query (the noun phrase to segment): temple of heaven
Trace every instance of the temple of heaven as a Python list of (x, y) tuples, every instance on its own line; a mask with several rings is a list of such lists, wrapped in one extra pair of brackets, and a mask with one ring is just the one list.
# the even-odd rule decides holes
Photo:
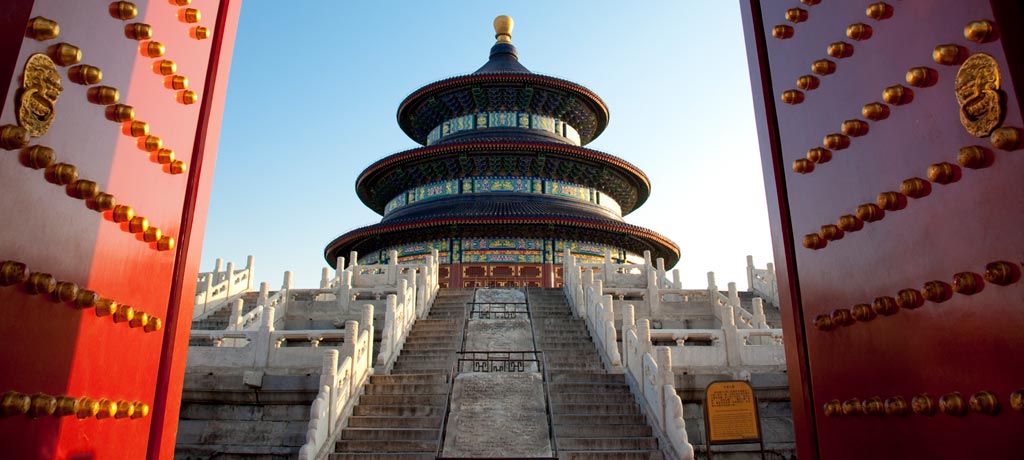
[(325, 259), (334, 267), (338, 257), (358, 253), (358, 265), (385, 263), (391, 251), (396, 251), (400, 262), (425, 258), (435, 249), (439, 251), (442, 287), (503, 286), (560, 287), (562, 255), (566, 248), (585, 261), (602, 261), (607, 250), (615, 261), (642, 261), (645, 250), (655, 258), (663, 258), (669, 268), (679, 261), (679, 248), (674, 242), (656, 232), (626, 223), (622, 218), (643, 204), (650, 194), (650, 181), (639, 168), (615, 156), (583, 147), (602, 134), (610, 119), (607, 107), (595, 93), (572, 82), (531, 72), (519, 62), (516, 47), (511, 44), (512, 18), (500, 15), (494, 22), (496, 43), (491, 47), (489, 60), (474, 73), (433, 82), (415, 91), (400, 104), (396, 117), (402, 130), (421, 146), (385, 157), (367, 167), (358, 177), (355, 190), (364, 204), (383, 216), (379, 223), (352, 230), (334, 239), (325, 248)]

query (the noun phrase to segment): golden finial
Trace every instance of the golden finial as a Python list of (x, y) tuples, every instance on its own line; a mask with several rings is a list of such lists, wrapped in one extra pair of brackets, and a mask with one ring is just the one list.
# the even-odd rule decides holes
[(504, 43), (511, 44), (511, 35), (514, 25), (514, 21), (510, 16), (502, 15), (495, 18), (493, 24), (495, 32), (495, 37), (498, 43)]

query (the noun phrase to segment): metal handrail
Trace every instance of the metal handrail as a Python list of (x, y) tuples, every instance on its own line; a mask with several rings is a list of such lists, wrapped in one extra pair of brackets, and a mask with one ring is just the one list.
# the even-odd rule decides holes
[(454, 357), (454, 352), (453, 355), (452, 366), (449, 371), (449, 386), (442, 419), (439, 428), (438, 444), (435, 456), (435, 458), (441, 459), (442, 451), (445, 443), (447, 422), (448, 422), (452, 396), (454, 389), (454, 382), (457, 370), (458, 361)]
[[(551, 380), (546, 361), (546, 356), (540, 351), (542, 375), (542, 379), (545, 395), (545, 402), (546, 414), (548, 419), (549, 435), (553, 457), (558, 459), (558, 444), (556, 435), (554, 429), (552, 405), (552, 399), (550, 395), (550, 384)], [(539, 350), (535, 331), (536, 327), (532, 313), (533, 309), (528, 307), (527, 309), (529, 317), (531, 329), (531, 335), (533, 343), (533, 347), (535, 351)], [(529, 288), (525, 288), (524, 291), (527, 304), (529, 304)]]
[[(497, 371), (514, 372), (526, 372), (525, 363), (522, 367), (522, 370), (510, 370), (506, 367), (502, 369), (487, 368), (490, 370), (478, 371), (480, 370), (466, 371), (462, 370), (462, 364), (468, 362), (472, 363), (481, 362), (520, 363), (533, 362), (537, 363), (538, 368), (538, 372), (542, 371), (543, 359), (539, 356), (542, 352), (535, 350), (511, 350), (509, 351), (462, 351), (457, 353), (458, 357), (456, 359), (457, 364), (456, 369), (457, 373), (470, 372), (476, 373)], [(532, 359), (527, 355), (533, 355)]]
[[(443, 412), (443, 416), (439, 428), (438, 445), (435, 456), (437, 458), (441, 458), (441, 454), (444, 446), (446, 434), (446, 427), (449, 417), (452, 396), (454, 389), (454, 382), (457, 371), (458, 360), (454, 357), (465, 348), (466, 332), (468, 320), (465, 314), (465, 310), (468, 306), (464, 308), (464, 315), (461, 334), (461, 342), (458, 351), (452, 352), (452, 364), (448, 375), (449, 387), (447, 392), (447, 396)], [(474, 288), (473, 295), (473, 301), (476, 299), (477, 288)]]

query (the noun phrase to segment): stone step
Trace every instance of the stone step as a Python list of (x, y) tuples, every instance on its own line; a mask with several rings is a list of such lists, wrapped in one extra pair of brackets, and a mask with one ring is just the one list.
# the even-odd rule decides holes
[(463, 305), (438, 305), (431, 308), (431, 310), (428, 315), (428, 319), (436, 319), (430, 317), (439, 314), (455, 314), (464, 315), (467, 310), (467, 307)]
[(454, 350), (444, 349), (433, 350), (431, 349), (413, 349), (409, 350), (403, 350), (400, 355), (400, 357), (408, 359), (423, 359), (434, 360), (451, 358)]
[(451, 366), (432, 368), (417, 369), (407, 368), (401, 368), (396, 366), (394, 371), (403, 373), (408, 374), (431, 374), (446, 373), (451, 370)]
[(461, 344), (461, 337), (419, 337), (411, 334), (406, 340), (404, 347), (408, 347), (410, 345), (420, 345), (429, 344), (440, 345), (457, 346)]
[(536, 331), (536, 335), (538, 342), (542, 342), (548, 339), (559, 339), (563, 340), (567, 339), (583, 341), (590, 341), (590, 335), (588, 331), (582, 330), (561, 330), (541, 331)]
[(421, 330), (419, 331), (414, 331), (407, 337), (407, 341), (411, 339), (417, 341), (427, 339), (448, 339), (461, 338), (461, 331), (451, 330)]
[(554, 347), (565, 347), (577, 345), (578, 346), (586, 345), (594, 348), (593, 342), (589, 338), (544, 338), (538, 337), (538, 346), (544, 345)]
[(445, 369), (435, 373), (444, 374), (449, 373), (453, 361), (450, 359), (423, 360), (399, 359), (396, 363), (393, 372), (401, 372), (402, 369), (415, 369), (419, 370), (424, 369)]
[[(453, 357), (455, 352), (454, 348), (449, 348), (447, 349), (419, 349), (414, 351), (420, 352), (417, 354), (407, 354), (407, 352), (411, 350), (405, 350), (401, 353), (395, 363), (419, 361), (425, 360), (436, 361), (442, 361), (449, 362)], [(442, 374), (448, 374), (445, 370)], [(397, 372), (391, 371), (394, 373), (399, 373)]]
[(246, 421), (224, 420), (179, 420), (177, 436), (177, 443), (192, 445), (213, 445), (288, 446), (299, 447), (305, 443), (306, 431), (308, 427), (308, 420), (298, 421)]
[(570, 365), (555, 365), (549, 364), (548, 367), (549, 371), (554, 372), (596, 372), (604, 370), (603, 364), (596, 362), (589, 362)]
[(388, 406), (366, 405), (356, 405), (353, 410), (353, 416), (388, 417), (436, 417), (443, 416), (444, 407), (422, 406)]
[(595, 383), (553, 383), (549, 386), (551, 394), (560, 393), (607, 393), (611, 392), (618, 393), (628, 393), (631, 391), (626, 383), (605, 383), (597, 382)]
[(575, 324), (567, 322), (563, 324), (535, 324), (535, 329), (538, 334), (552, 332), (575, 331), (585, 332), (589, 330), (585, 324)]
[(398, 441), (437, 441), (440, 433), (438, 429), (416, 429), (394, 428), (347, 428), (342, 430), (340, 439), (345, 440), (375, 440)]
[(395, 452), (390, 453), (334, 453), (329, 455), (328, 460), (436, 460), (436, 452), (407, 453)]
[[(585, 326), (586, 324), (583, 320), (570, 317), (566, 318), (559, 317), (557, 318), (548, 318), (537, 321), (537, 325), (541, 327), (550, 326), (568, 325)], [(566, 311), (564, 312), (556, 312), (560, 314), (566, 314), (570, 313)], [(539, 312), (545, 312), (543, 309)]]
[(570, 320), (559, 320), (561, 321), (565, 321), (565, 324), (543, 324), (539, 323), (545, 318), (538, 318), (534, 318), (535, 323), (534, 324), (535, 330), (539, 333), (550, 330), (552, 331), (561, 330), (587, 330), (586, 324), (574, 324), (567, 322)]
[(367, 385), (365, 389), (365, 394), (376, 395), (421, 394), (442, 394), (447, 395), (449, 385), (445, 383), (414, 383), (410, 384), (406, 383), (398, 383), (394, 384), (377, 384)]
[(584, 361), (571, 362), (548, 361), (547, 366), (550, 371), (596, 371), (603, 370), (603, 364), (597, 359), (590, 358)]
[(438, 312), (436, 313), (432, 312), (427, 318), (434, 319), (463, 319), (465, 316), (464, 312)]
[(589, 334), (589, 331), (585, 325), (567, 325), (565, 326), (551, 326), (537, 327), (535, 330), (537, 335), (539, 336), (557, 333), (572, 332), (576, 332), (584, 334)]
[(422, 384), (426, 383), (433, 384), (446, 384), (448, 380), (447, 375), (441, 374), (416, 374), (416, 375), (393, 373), (389, 375), (374, 375), (370, 377), (370, 384), (402, 384), (413, 383)]
[(183, 402), (181, 406), (179, 418), (183, 420), (227, 420), (250, 421), (308, 421), (310, 409), (308, 404), (299, 405), (283, 404), (252, 405), (232, 404), (211, 404)]
[(566, 425), (582, 426), (587, 425), (616, 425), (614, 426), (646, 424), (643, 414), (638, 413), (629, 415), (624, 414), (614, 415), (565, 415), (553, 414), (553, 422), (555, 426)]
[(461, 327), (461, 321), (441, 319), (439, 320), (426, 319), (416, 320), (412, 330), (429, 329), (457, 329)]
[(587, 372), (549, 372), (553, 383), (616, 383), (625, 384), (624, 374), (609, 374), (601, 372), (597, 373)]
[(371, 395), (363, 394), (359, 400), (359, 404), (372, 405), (413, 405), (436, 406), (443, 406), (447, 399), (447, 395), (432, 395), (428, 394), (422, 395), (415, 394), (411, 395)]
[(457, 328), (436, 326), (427, 326), (422, 328), (413, 328), (410, 332), (409, 336), (429, 335), (434, 336), (442, 336), (440, 335), (455, 336), (461, 334), (461, 325)]
[(420, 328), (413, 327), (410, 332), (408, 337), (423, 335), (439, 336), (443, 335), (452, 336), (460, 336), (462, 330), (462, 326), (454, 327), (444, 327), (437, 325), (439, 326), (427, 326)]
[(549, 318), (544, 319), (536, 319), (535, 326), (538, 330), (555, 329), (565, 329), (569, 328), (586, 330), (587, 326), (585, 322), (573, 319), (565, 319), (559, 318), (555, 319)]
[(439, 414), (434, 416), (351, 416), (348, 420), (348, 426), (356, 428), (406, 428), (439, 429), (444, 415)]
[(631, 393), (561, 393), (551, 392), (551, 402), (555, 404), (629, 404), (635, 402)]
[(554, 354), (563, 353), (590, 354), (596, 355), (596, 349), (594, 344), (588, 340), (581, 340), (579, 341), (566, 342), (562, 341), (553, 343), (551, 342), (542, 342), (538, 341), (538, 349), (542, 351), (549, 352)]
[(562, 404), (556, 403), (552, 403), (552, 413), (557, 414), (570, 415), (632, 415), (641, 413), (635, 403), (621, 404), (581, 403), (568, 403)]
[(607, 451), (603, 452), (593, 451), (572, 451), (559, 449), (559, 460), (663, 460), (664, 458), (660, 451), (653, 450), (639, 451), (635, 450), (625, 451)]
[(580, 361), (590, 361), (599, 362), (599, 358), (592, 353), (588, 354), (580, 353), (578, 349), (569, 350), (559, 349), (549, 350), (544, 350), (545, 358), (549, 364), (560, 363), (568, 363)]
[(364, 440), (338, 440), (335, 445), (335, 453), (348, 452), (361, 452), (376, 453), (399, 452), (418, 452), (436, 454), (438, 444), (437, 440), (428, 441), (422, 440), (394, 440), (386, 441)]
[(204, 444), (184, 444), (179, 442), (175, 445), (174, 458), (185, 459), (207, 459), (228, 460), (270, 460), (292, 458), (296, 456), (298, 448), (293, 446), (263, 446), (214, 444), (210, 445)]
[(457, 346), (461, 345), (460, 341), (427, 342), (411, 342), (407, 341), (403, 346), (402, 353), (412, 350), (428, 351), (432, 350), (443, 351), (454, 351)]
[(555, 425), (555, 433), (559, 440), (566, 438), (601, 438), (652, 437), (652, 430), (650, 426), (645, 424), (636, 424), (634, 425)]
[(403, 370), (441, 369), (450, 369), (452, 361), (447, 359), (445, 360), (401, 360), (395, 364), (394, 370), (402, 371)]
[(406, 363), (431, 361), (440, 362), (449, 362), (455, 355), (454, 347), (447, 349), (423, 349), (403, 351), (399, 356), (397, 361)]
[(413, 330), (429, 328), (457, 329), (461, 327), (461, 321), (442, 319), (418, 319), (413, 326)]
[(626, 437), (608, 438), (570, 438), (558, 437), (558, 444), (559, 448), (569, 451), (600, 451), (615, 450), (619, 451), (638, 450), (654, 450), (658, 449), (658, 444), (657, 440), (651, 437), (638, 437), (630, 438)]
[(564, 356), (560, 357), (556, 355), (547, 355), (545, 357), (547, 366), (552, 369), (563, 369), (563, 371), (568, 368), (578, 367), (583, 368), (600, 368), (601, 362), (598, 357), (585, 355), (580, 357), (575, 358)]
[(461, 329), (453, 330), (431, 329), (427, 329), (425, 330), (413, 331), (406, 337), (407, 341), (411, 338), (417, 337), (424, 338), (461, 338), (462, 333)]

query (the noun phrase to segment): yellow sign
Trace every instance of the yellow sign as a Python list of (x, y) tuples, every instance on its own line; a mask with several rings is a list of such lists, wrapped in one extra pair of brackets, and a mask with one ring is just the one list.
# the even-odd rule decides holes
[(744, 381), (722, 381), (711, 383), (706, 390), (705, 411), (710, 443), (756, 442), (760, 440), (759, 424), (757, 407), (752, 388)]

